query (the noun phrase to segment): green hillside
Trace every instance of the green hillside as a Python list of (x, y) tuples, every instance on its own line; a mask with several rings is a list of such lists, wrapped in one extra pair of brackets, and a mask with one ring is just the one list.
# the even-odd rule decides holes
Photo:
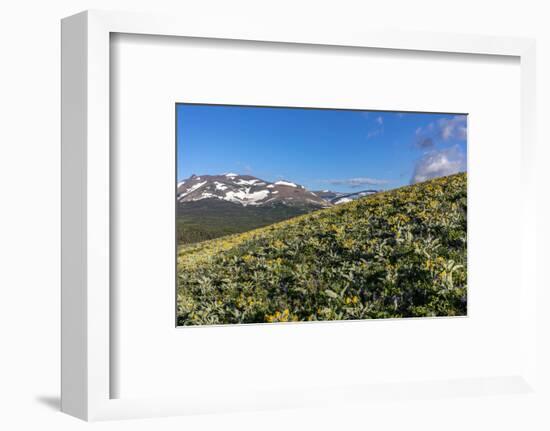
[(350, 203), (304, 215), (256, 230), (180, 247), (178, 251), (178, 288), (177, 295), (178, 325), (185, 325), (383, 318), (465, 315), (467, 282), (466, 259), (467, 174), (458, 174), (362, 198)]
[(214, 199), (207, 199), (194, 202), (187, 202), (178, 204), (177, 227), (177, 236), (178, 244), (191, 244), (232, 234), (244, 232), (271, 224), (313, 211), (318, 208), (306, 207), (292, 207), (282, 204), (270, 206), (245, 206), (235, 203)]

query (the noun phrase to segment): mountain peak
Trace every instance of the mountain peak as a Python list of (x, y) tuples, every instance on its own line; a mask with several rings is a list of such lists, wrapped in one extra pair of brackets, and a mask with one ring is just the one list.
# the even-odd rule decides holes
[(258, 206), (283, 204), (289, 206), (301, 206), (321, 208), (332, 206), (329, 202), (308, 191), (302, 186), (292, 182), (284, 180), (277, 181), (273, 183), (250, 175), (241, 175), (229, 172), (224, 174), (216, 175), (195, 175), (178, 182), (177, 192), (178, 202), (182, 203), (207, 199), (218, 199), (246, 206), (250, 205)]
[(177, 198), (179, 203), (192, 202), (208, 199), (216, 199), (246, 206), (271, 206), (280, 205), (317, 209), (348, 202), (378, 192), (375, 190), (367, 190), (351, 193), (335, 192), (327, 190), (319, 191), (309, 191), (303, 186), (289, 180), (283, 179), (272, 182), (264, 180), (248, 174), (242, 175), (231, 172), (217, 175), (193, 175), (177, 183)]

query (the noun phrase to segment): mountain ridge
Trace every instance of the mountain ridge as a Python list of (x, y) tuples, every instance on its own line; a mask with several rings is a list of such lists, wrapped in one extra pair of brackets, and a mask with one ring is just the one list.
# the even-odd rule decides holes
[(231, 173), (214, 175), (193, 175), (177, 183), (177, 197), (178, 203), (194, 202), (207, 199), (216, 199), (239, 204), (243, 206), (271, 206), (279, 204), (296, 207), (302, 207), (316, 209), (325, 208), (354, 200), (378, 192), (377, 190), (367, 190), (355, 192), (336, 192), (327, 190), (319, 191), (312, 191), (297, 183), (287, 180), (279, 180), (272, 182), (250, 175), (243, 175)]

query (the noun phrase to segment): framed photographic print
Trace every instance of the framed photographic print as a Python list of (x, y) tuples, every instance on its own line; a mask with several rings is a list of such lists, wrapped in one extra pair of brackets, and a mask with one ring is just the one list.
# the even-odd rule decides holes
[(488, 395), (515, 396), (526, 402), (541, 394), (540, 366), (536, 366), (537, 320), (536, 240), (534, 171), (535, 53), (533, 40), (480, 36), (313, 29), (249, 25), (235, 27), (226, 21), (208, 25), (188, 17), (89, 11), (62, 20), (62, 411), (86, 420), (98, 420), (359, 403), (426, 401), (453, 408), (456, 397), (498, 401)]
[(467, 116), (463, 114), (428, 113), (194, 104), (181, 103), (176, 106), (177, 174), (177, 325), (194, 325), (314, 321), (467, 315)]

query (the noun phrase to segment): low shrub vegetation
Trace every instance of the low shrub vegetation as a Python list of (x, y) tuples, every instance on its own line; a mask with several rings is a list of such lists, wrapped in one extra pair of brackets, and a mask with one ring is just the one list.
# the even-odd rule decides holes
[(466, 314), (467, 280), (466, 256), (467, 246), (467, 175), (463, 173), (377, 194), (335, 207), (314, 212), (252, 231), (193, 244), (179, 245), (177, 262), (177, 317), (179, 325), (191, 325), (389, 318), (435, 316), (458, 316)]

